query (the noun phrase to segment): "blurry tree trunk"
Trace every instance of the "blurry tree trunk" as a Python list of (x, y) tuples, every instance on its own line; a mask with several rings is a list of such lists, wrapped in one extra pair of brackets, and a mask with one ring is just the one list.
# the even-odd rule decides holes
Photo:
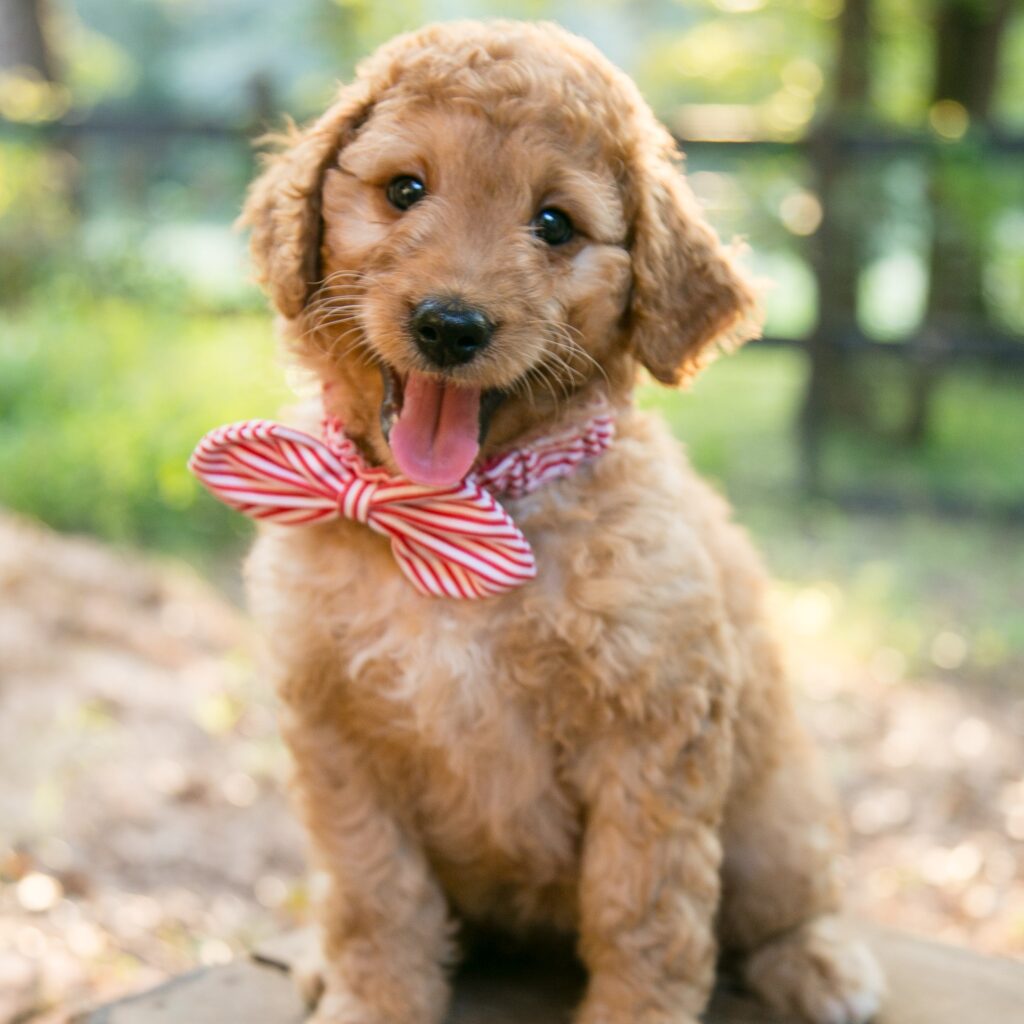
[(813, 492), (820, 489), (820, 441), (827, 422), (834, 418), (863, 424), (868, 414), (866, 391), (859, 387), (854, 369), (854, 355), (843, 342), (857, 332), (858, 275), (863, 249), (863, 217), (859, 215), (857, 199), (845, 185), (849, 180), (840, 146), (844, 129), (864, 119), (869, 101), (871, 30), (871, 0), (846, 0), (838, 27), (836, 66), (836, 86), (833, 107), (824, 126), (816, 134), (811, 151), (823, 213), (822, 222), (813, 240), (813, 261), (818, 293), (818, 322), (810, 340), (810, 374), (801, 415), (801, 430), (804, 486)]
[[(43, 82), (54, 84), (60, 80), (60, 67), (47, 38), (46, 28), (49, 0), (0, 0), (0, 73), (25, 74)], [(81, 185), (78, 155), (79, 140), (74, 136), (58, 129), (41, 137), (37, 145), (57, 157), (48, 168), (58, 183), (71, 209), (81, 210)]]
[[(919, 444), (926, 436), (932, 395), (948, 333), (979, 326), (986, 318), (983, 281), (986, 217), (979, 217), (978, 203), (966, 204), (955, 180), (964, 170), (939, 164), (934, 171), (930, 189), (935, 224), (929, 260), (929, 283), (924, 330), (912, 367), (909, 406), (905, 432), (906, 440)], [(1001, 47), (1014, 0), (942, 0), (936, 15), (932, 102), (954, 101), (965, 110), (971, 124), (984, 129), (989, 125), (997, 82)]]
[(11, 71), (17, 68), (30, 70), (47, 82), (56, 79), (53, 64), (43, 30), (43, 0), (0, 0), (0, 71)]
[(940, 5), (937, 18), (935, 72), (933, 99), (938, 100), (949, 98), (962, 103), (969, 113), (987, 119), (990, 114), (998, 78), (1000, 50), (1015, 0), (945, 0)]

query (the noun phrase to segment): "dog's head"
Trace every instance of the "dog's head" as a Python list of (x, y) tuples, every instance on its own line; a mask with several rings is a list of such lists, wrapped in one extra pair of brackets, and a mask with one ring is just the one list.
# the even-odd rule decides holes
[(675, 163), (676, 149), (629, 79), (607, 62), (591, 45), (550, 24), (448, 23), (395, 39), (369, 58), (327, 112), (305, 131), (295, 131), (252, 188), (244, 212), (260, 277), (290, 327), (299, 354), (329, 388), (327, 400), (355, 438), (376, 458), (420, 482), (445, 485), (461, 478), (483, 450), (501, 448), (599, 387), (620, 393), (631, 388), (638, 362), (664, 383), (678, 384), (698, 370), (716, 341), (748, 337), (753, 303), (750, 291), (700, 213)]

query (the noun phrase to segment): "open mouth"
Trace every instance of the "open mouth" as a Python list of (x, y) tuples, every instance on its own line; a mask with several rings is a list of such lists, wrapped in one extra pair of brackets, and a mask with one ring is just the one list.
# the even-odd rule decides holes
[(402, 473), (412, 481), (424, 485), (445, 487), (459, 483), (472, 467), (487, 433), (492, 415), (506, 396), (500, 389), (482, 389), (459, 385), (446, 378), (412, 371), (403, 378), (392, 368), (382, 364), (381, 369), (384, 385), (384, 397), (379, 411), (383, 434)]

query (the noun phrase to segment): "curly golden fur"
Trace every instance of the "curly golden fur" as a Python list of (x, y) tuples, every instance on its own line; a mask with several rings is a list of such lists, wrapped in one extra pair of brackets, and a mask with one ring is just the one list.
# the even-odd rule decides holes
[[(410, 339), (408, 311), (427, 294), (457, 295), (485, 310), (497, 328), (485, 352), (443, 373), (450, 385), (495, 390), (505, 395), (484, 438), (481, 456), (581, 419), (596, 392), (606, 396), (617, 416), (615, 446), (575, 474), (506, 505), (536, 551), (540, 575), (521, 589), (476, 603), (420, 597), (401, 575), (383, 538), (351, 523), (263, 530), (247, 566), (252, 605), (266, 635), (283, 703), (298, 800), (329, 889), (319, 909), (325, 958), (318, 1024), (436, 1024), (444, 1018), (457, 921), (491, 922), (522, 933), (550, 927), (575, 935), (590, 978), (576, 1024), (693, 1024), (706, 1005), (720, 948), (743, 955), (746, 979), (769, 1003), (821, 1024), (864, 1021), (877, 1007), (881, 983), (871, 955), (838, 927), (836, 861), (842, 838), (832, 796), (795, 716), (762, 608), (763, 576), (757, 557), (723, 502), (697, 478), (664, 428), (630, 403), (638, 365), (669, 385), (691, 378), (716, 347), (752, 335), (756, 302), (735, 264), (704, 221), (676, 164), (675, 148), (631, 82), (588, 44), (551, 25), (496, 22), (439, 25), (395, 39), (370, 57), (320, 120), (291, 134), (251, 189), (245, 212), (259, 276), (280, 312), (291, 351), (324, 385), (325, 402), (371, 461), (396, 468), (380, 419), (383, 374), (435, 373)], [(569, 244), (548, 248), (528, 228), (539, 208), (555, 206), (569, 214), (578, 231)], [(386, 185), (398, 174), (424, 180), (429, 197), (404, 213), (388, 203)]]

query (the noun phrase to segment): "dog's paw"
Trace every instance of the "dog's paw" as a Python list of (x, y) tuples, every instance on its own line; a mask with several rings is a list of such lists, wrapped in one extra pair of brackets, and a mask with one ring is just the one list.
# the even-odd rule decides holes
[(305, 1024), (441, 1024), (447, 1004), (447, 988), (440, 973), (438, 979), (426, 978), (420, 987), (397, 986), (387, 974), (382, 975), (379, 986), (371, 983), (365, 988), (373, 997), (356, 995), (341, 978), (334, 976), (315, 960), (302, 962), (302, 968), (292, 968), (295, 979), (312, 1011)]
[(744, 965), (744, 978), (748, 986), (768, 1005), (783, 1013), (794, 1014), (813, 1024), (865, 1024), (878, 1013), (885, 991), (885, 980), (875, 957), (864, 943), (847, 934), (838, 918), (825, 916), (813, 920), (754, 951)]
[(325, 1001), (321, 1001), (314, 1013), (306, 1019), (306, 1024), (384, 1024), (384, 1018), (368, 1016), (364, 1008), (335, 1006), (330, 1005)]
[(324, 979), (324, 960), (319, 948), (305, 952), (291, 967), (291, 976), (306, 1006), (311, 1009), (317, 1006), (323, 995), (325, 986)]
[(315, 1011), (307, 1020), (306, 1024), (385, 1024), (385, 1018), (379, 1014), (375, 1015), (364, 1005), (345, 993), (323, 992), (321, 981), (321, 992)]

